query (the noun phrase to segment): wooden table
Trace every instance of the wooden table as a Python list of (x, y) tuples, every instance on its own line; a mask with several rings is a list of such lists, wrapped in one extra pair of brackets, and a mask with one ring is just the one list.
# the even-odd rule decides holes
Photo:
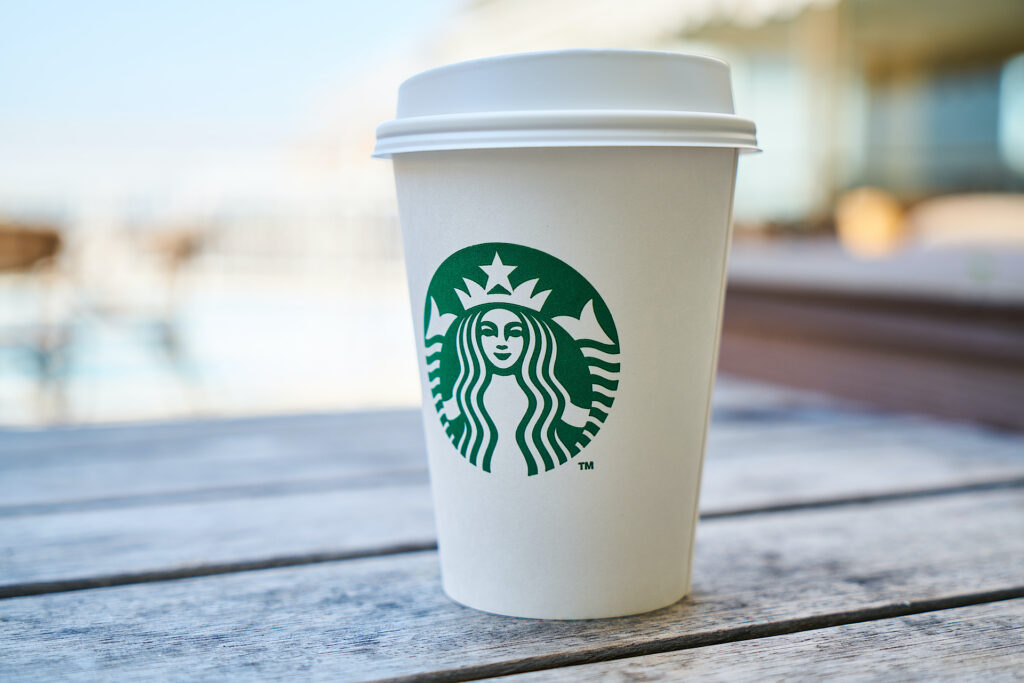
[(0, 680), (279, 678), (469, 680), (512, 674), (512, 681), (704, 677), (723, 680), (812, 679), (838, 674), (858, 678), (1009, 678), (1024, 675), (1024, 436), (919, 417), (862, 411), (810, 396), (723, 380), (719, 386), (707, 460), (692, 597), (653, 614), (609, 620), (548, 623), (478, 613), (449, 602), (440, 590), (419, 417), (410, 411), (32, 431), (0, 430)]

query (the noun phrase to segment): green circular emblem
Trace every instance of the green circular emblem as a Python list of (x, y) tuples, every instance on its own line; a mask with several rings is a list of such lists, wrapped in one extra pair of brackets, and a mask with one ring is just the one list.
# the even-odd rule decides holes
[(533, 248), (507, 243), (488, 243), (467, 247), (449, 256), (433, 274), (426, 297), (424, 319), (426, 361), (432, 396), (442, 424), (455, 449), (470, 463), (487, 472), (519, 469), (531, 476), (568, 462), (591, 442), (607, 419), (618, 385), (620, 343), (612, 316), (599, 293), (580, 273), (559, 259)]

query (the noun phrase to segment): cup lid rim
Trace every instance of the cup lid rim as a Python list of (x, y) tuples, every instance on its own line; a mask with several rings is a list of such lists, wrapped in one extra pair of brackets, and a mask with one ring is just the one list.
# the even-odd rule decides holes
[(757, 150), (756, 131), (753, 121), (734, 115), (728, 63), (715, 57), (660, 50), (636, 50), (577, 48), (490, 56), (444, 65), (416, 74), (401, 83), (397, 117), (378, 126), (374, 157), (383, 158), (407, 152), (518, 147), (641, 146), (705, 146)]
[(376, 130), (377, 142), (373, 154), (374, 158), (390, 158), (395, 154), (426, 151), (552, 147), (731, 147), (747, 152), (758, 152), (755, 123), (751, 120), (732, 114), (699, 112), (587, 110), (583, 111), (555, 111), (543, 110), (440, 115), (397, 119), (381, 123)]

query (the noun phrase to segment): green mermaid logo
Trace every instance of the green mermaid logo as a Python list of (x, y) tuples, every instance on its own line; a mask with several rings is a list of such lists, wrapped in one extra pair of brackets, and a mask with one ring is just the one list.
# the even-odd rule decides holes
[(449, 256), (436, 271), (428, 287), (424, 317), (427, 376), (440, 420), (455, 449), (470, 463), (486, 472), (524, 470), (528, 476), (551, 470), (575, 457), (598, 433), (608, 417), (618, 386), (620, 344), (612, 316), (600, 295), (586, 279), (566, 263), (539, 250), (509, 243), (488, 243), (468, 247)]

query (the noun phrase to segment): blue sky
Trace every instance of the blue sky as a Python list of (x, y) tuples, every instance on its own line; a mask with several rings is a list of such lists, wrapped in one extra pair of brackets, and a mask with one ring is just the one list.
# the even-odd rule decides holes
[(366, 68), (391, 49), (412, 43), (449, 17), (460, 0), (376, 0), (364, 2), (319, 0), (230, 2), (213, 0), (145, 1), (0, 0), (0, 153), (8, 149), (6, 165), (12, 162), (11, 154), (31, 154), (34, 146), (60, 145), (113, 146), (194, 140), (196, 144), (270, 142), (287, 137), (314, 98), (342, 85), (355, 69)]

